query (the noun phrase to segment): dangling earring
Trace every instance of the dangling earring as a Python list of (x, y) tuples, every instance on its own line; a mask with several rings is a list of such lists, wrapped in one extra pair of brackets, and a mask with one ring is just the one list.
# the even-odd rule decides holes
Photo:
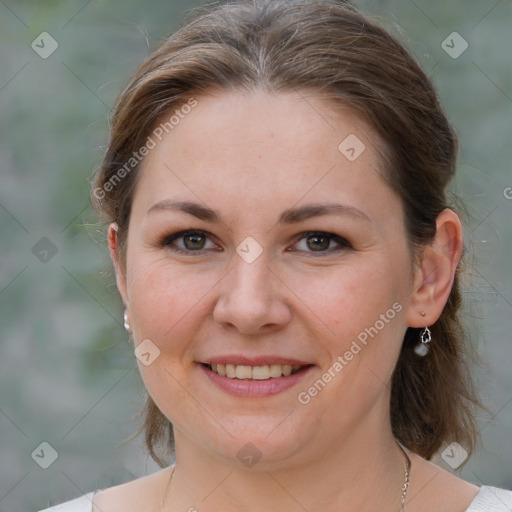
[(124, 316), (124, 328), (125, 328), (127, 332), (131, 333), (132, 332), (130, 324), (128, 322), (128, 314), (126, 310), (125, 309)]
[(429, 345), (431, 341), (431, 332), (427, 326), (426, 326), (420, 336), (420, 342), (416, 346), (414, 350), (417, 355), (424, 357), (428, 353), (429, 349)]
[[(415, 346), (414, 350), (416, 354), (422, 357), (426, 356), (429, 350), (429, 345), (431, 342), (431, 332), (427, 325), (420, 335), (420, 342)], [(425, 316), (425, 312), (421, 312), (422, 316)]]

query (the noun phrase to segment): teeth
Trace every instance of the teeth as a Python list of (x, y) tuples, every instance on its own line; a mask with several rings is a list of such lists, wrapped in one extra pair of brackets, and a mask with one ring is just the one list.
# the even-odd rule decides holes
[(235, 378), (236, 376), (236, 370), (235, 365), (231, 364), (226, 364), (225, 366), (226, 372), (226, 376), (230, 378)]
[(258, 380), (265, 380), (270, 378), (270, 371), (268, 365), (263, 365), (265, 366), (256, 366), (252, 368), (252, 378)]
[(270, 365), (269, 372), (270, 370), (270, 376), (273, 377), (281, 377), (282, 373), (282, 367), (281, 365), (273, 364), (274, 365)]
[(211, 370), (219, 375), (228, 377), (229, 378), (262, 380), (266, 380), (270, 378), (277, 378), (283, 376), (288, 376), (296, 372), (303, 367), (299, 365), (281, 365), (277, 364), (258, 366), (235, 365), (231, 364), (215, 364), (210, 366)]
[(241, 379), (248, 379), (252, 378), (252, 367), (248, 366), (238, 365), (236, 367), (236, 378)]

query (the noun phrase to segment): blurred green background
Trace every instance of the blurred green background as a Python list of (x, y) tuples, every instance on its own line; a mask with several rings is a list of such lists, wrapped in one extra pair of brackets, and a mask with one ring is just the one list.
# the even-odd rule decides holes
[[(198, 1), (156, 0), (129, 2), (117, 0), (20, 1), (0, 0), (0, 230), (1, 234), (0, 265), (0, 511), (34, 511), (95, 489), (126, 481), (157, 469), (144, 452), (140, 437), (126, 444), (121, 443), (139, 424), (135, 417), (145, 397), (131, 348), (122, 325), (122, 310), (111, 273), (103, 227), (97, 225), (88, 196), (89, 180), (103, 153), (108, 134), (108, 118), (113, 102), (138, 64), (159, 41), (174, 30), (188, 10), (203, 3)], [(512, 279), (512, 136), (512, 0), (363, 1), (352, 2), (378, 18), (411, 49), (437, 84), (442, 101), (460, 137), (459, 172), (451, 190), (466, 202), (465, 227), (468, 267), (465, 292), (465, 316), (472, 341), (486, 363), (474, 370), (484, 401), (493, 415), (480, 417), (482, 444), (471, 460), (457, 474), (479, 485), (485, 483), (512, 489), (512, 359), (511, 355)], [(441, 45), (452, 32), (458, 32), (470, 46), (455, 59)], [(46, 470), (37, 463), (41, 442), (49, 443), (59, 457)], [(53, 42), (46, 36), (42, 45), (40, 33), (47, 31), (59, 46), (49, 57)], [(44, 445), (46, 463), (53, 452)], [(438, 464), (451, 469), (441, 458)]]

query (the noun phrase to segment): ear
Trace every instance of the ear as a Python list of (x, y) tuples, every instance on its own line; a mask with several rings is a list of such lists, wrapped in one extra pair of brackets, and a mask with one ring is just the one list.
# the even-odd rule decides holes
[(108, 241), (111, 259), (113, 263), (116, 276), (116, 283), (125, 307), (128, 307), (128, 301), (126, 281), (125, 271), (120, 263), (118, 248), (118, 227), (116, 223), (111, 223), (108, 232)]
[(434, 324), (441, 315), (450, 294), (453, 284), (457, 267), (463, 253), (463, 238), (461, 221), (455, 212), (450, 209), (445, 209), (438, 216), (436, 222), (436, 235), (432, 243), (423, 250), (420, 260), (416, 267), (410, 306), (407, 315), (407, 322), (409, 327), (423, 327)]

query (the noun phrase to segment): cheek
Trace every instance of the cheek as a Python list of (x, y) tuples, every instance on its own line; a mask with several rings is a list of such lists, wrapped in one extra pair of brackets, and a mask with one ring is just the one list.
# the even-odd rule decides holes
[[(128, 269), (128, 286), (130, 311), (133, 327), (135, 343), (141, 354), (149, 339), (157, 348), (158, 352), (149, 344), (151, 355), (150, 364), (144, 364), (144, 358), (140, 357), (137, 362), (145, 387), (156, 404), (165, 415), (179, 424), (179, 419), (193, 413), (193, 405), (190, 400), (190, 384), (188, 371), (193, 360), (191, 343), (199, 326), (197, 318), (201, 313), (202, 299), (213, 283), (209, 283), (207, 276), (191, 271), (185, 272), (176, 265), (171, 265), (162, 258), (154, 259), (139, 256), (132, 259), (132, 265)], [(179, 417), (175, 417), (176, 410), (180, 411)]]
[(379, 403), (384, 415), (388, 401), (389, 383), (398, 357), (405, 328), (405, 307), (403, 303), (405, 276), (402, 271), (400, 277), (391, 263), (385, 264), (381, 261), (368, 265), (355, 266), (331, 276), (330, 282), (325, 281), (323, 294), (319, 292), (309, 298), (314, 311), (331, 332), (324, 327), (318, 332), (328, 332), (325, 336), (317, 336), (331, 359), (322, 369), (322, 375), (318, 375), (302, 390), (311, 397), (313, 406), (321, 410), (325, 424), (335, 425), (338, 430), (351, 429), (351, 423), (362, 417)]
[[(296, 295), (309, 311), (313, 313), (311, 317), (325, 335), (325, 339), (341, 350), (349, 342), (380, 319), (380, 315), (390, 311), (386, 319), (392, 316), (394, 321), (399, 315), (395, 315), (397, 307), (393, 308), (393, 304), (400, 303), (404, 293), (403, 285), (405, 277), (403, 272), (397, 273), (396, 266), (391, 263), (392, 259), (369, 258), (353, 264), (341, 265), (335, 268), (329, 267), (318, 269), (313, 273), (303, 272), (295, 272), (288, 277), (289, 285)], [(386, 328), (390, 325), (397, 322), (388, 322)]]
[(325, 279), (315, 280), (318, 286), (311, 288), (311, 280), (303, 278), (300, 282), (301, 293), (307, 296), (307, 302), (319, 320), (318, 339), (331, 359), (322, 370), (331, 372), (324, 378), (333, 383), (323, 398), (327, 408), (329, 399), (348, 410), (359, 409), (363, 410), (371, 406), (388, 384), (398, 357), (406, 327), (404, 298), (407, 294), (407, 274), (404, 270), (408, 264), (403, 257), (386, 257), (376, 256), (328, 274)]
[(161, 260), (152, 261), (147, 258), (139, 258), (133, 266), (128, 269), (128, 293), (135, 340), (138, 342), (146, 338), (155, 340), (163, 351), (178, 347), (179, 340), (187, 337), (178, 335), (185, 332), (193, 326), (193, 320), (200, 308), (202, 299), (207, 291), (214, 286), (216, 279), (212, 276), (205, 273), (196, 272), (192, 269), (185, 271), (177, 265), (171, 265)]

